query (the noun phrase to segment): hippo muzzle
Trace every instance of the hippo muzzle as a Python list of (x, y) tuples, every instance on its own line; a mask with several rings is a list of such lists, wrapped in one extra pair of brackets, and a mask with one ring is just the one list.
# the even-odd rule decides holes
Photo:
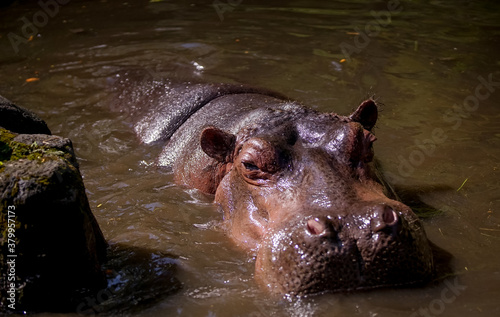
[(407, 207), (397, 202), (390, 204), (384, 202), (372, 205), (354, 206), (358, 212), (344, 216), (332, 212), (296, 218), (282, 226), (269, 231), (263, 239), (259, 247), (256, 259), (256, 279), (268, 288), (274, 293), (300, 295), (330, 291), (348, 291), (389, 286), (395, 286), (426, 283), (433, 269), (433, 257), (424, 232), (418, 221)]

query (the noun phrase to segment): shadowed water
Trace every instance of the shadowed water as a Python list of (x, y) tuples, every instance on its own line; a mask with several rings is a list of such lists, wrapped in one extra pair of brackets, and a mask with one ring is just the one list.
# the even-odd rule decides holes
[[(498, 100), (500, 95), (500, 3), (493, 1), (258, 1), (114, 1), (41, 1), (49, 6), (21, 0), (0, 9), (0, 94), (44, 117), (54, 134), (72, 138), (92, 209), (109, 243), (117, 249), (114, 260), (122, 265), (141, 252), (140, 259), (151, 259), (150, 271), (177, 265), (176, 276), (183, 286), (180, 291), (166, 296), (166, 289), (147, 283), (163, 275), (152, 273), (141, 283), (124, 274), (148, 302), (130, 310), (134, 303), (99, 303), (116, 313), (146, 316), (500, 316), (500, 107)], [(171, 174), (152, 166), (161, 147), (141, 145), (135, 137), (127, 113), (112, 111), (111, 88), (125, 72), (132, 72), (139, 83), (164, 78), (191, 78), (213, 82), (244, 83), (273, 89), (320, 110), (349, 114), (365, 97), (374, 96), (383, 105), (376, 131), (375, 152), (389, 180), (399, 189), (402, 197), (414, 202), (415, 211), (421, 214), (429, 240), (453, 255), (451, 265), (455, 275), (436, 285), (414, 289), (391, 289), (351, 294), (327, 294), (297, 301), (269, 298), (253, 281), (254, 260), (233, 246), (216, 224), (222, 218), (207, 195), (173, 185)]]

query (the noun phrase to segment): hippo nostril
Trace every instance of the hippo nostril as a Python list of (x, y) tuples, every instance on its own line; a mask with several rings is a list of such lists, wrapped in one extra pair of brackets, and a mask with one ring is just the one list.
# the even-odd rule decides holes
[(398, 217), (395, 211), (390, 207), (386, 205), (379, 205), (374, 208), (375, 209), (372, 220), (372, 228), (374, 232), (380, 231), (388, 227), (393, 226), (398, 222)]
[(393, 209), (387, 206), (385, 206), (382, 216), (382, 219), (385, 224), (391, 226), (389, 225), (394, 225), (397, 221), (397, 215)]
[(317, 218), (313, 218), (315, 219), (309, 219), (307, 222), (307, 228), (310, 234), (311, 233), (313, 235), (318, 235), (322, 233), (326, 230), (326, 225)]

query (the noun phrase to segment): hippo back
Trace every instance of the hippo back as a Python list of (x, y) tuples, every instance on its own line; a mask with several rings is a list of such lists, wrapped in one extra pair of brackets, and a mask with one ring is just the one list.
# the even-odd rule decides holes
[(251, 93), (269, 96), (279, 99), (287, 99), (283, 95), (269, 90), (257, 88), (246, 85), (222, 84), (205, 84), (190, 82), (177, 82), (169, 80), (136, 83), (124, 78), (120, 83), (120, 92), (113, 102), (112, 110), (126, 111), (129, 115), (133, 122), (134, 130), (142, 143), (150, 144), (159, 141), (168, 140), (184, 123), (191, 116), (213, 100), (226, 95), (246, 94)]

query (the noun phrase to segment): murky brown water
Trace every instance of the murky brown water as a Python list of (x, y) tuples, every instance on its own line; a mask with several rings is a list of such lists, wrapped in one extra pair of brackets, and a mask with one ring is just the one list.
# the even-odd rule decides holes
[[(178, 263), (177, 276), (184, 286), (177, 294), (164, 296), (152, 287), (150, 295), (158, 302), (129, 313), (133, 315), (157, 316), (500, 316), (500, 57), (500, 3), (493, 1), (403, 1), (397, 6), (395, 1), (275, 1), (271, 3), (251, 1), (99, 1), (59, 0), (68, 4), (49, 7), (47, 15), (36, 2), (20, 1), (7, 8), (0, 8), (0, 94), (41, 114), (55, 134), (71, 138), (76, 149), (92, 209), (111, 244), (148, 250), (152, 261)], [(220, 216), (211, 204), (211, 198), (173, 185), (171, 176), (150, 166), (159, 149), (138, 144), (124, 115), (109, 112), (108, 86), (112, 75), (134, 69), (143, 81), (165, 77), (199, 78), (208, 81), (241, 82), (274, 89), (322, 110), (348, 114), (363, 98), (375, 94), (384, 105), (377, 128), (376, 154), (395, 185), (417, 194), (423, 202), (443, 212), (423, 220), (430, 240), (453, 255), (452, 266), (457, 276), (440, 285), (419, 289), (383, 290), (354, 294), (329, 294), (295, 302), (269, 298), (253, 282), (253, 260), (235, 248), (213, 224)], [(26, 21), (33, 21), (35, 30), (26, 26)], [(27, 78), (40, 78), (27, 83)]]

